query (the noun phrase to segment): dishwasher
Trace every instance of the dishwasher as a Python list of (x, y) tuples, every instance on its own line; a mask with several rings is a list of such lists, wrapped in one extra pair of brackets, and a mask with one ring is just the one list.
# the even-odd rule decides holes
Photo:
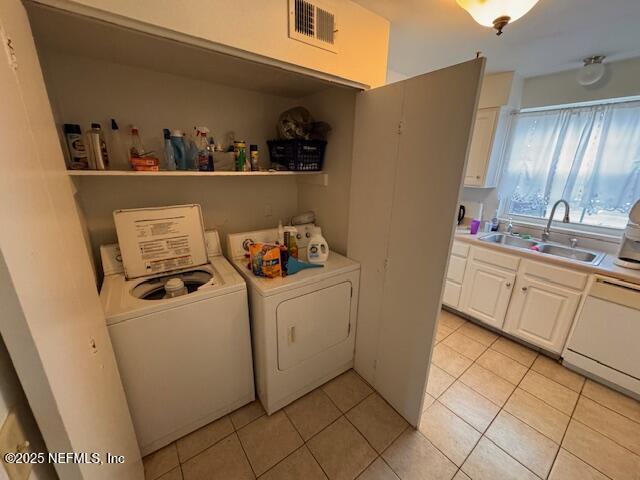
[(563, 363), (615, 386), (640, 399), (640, 286), (612, 278), (596, 275), (591, 285), (582, 308), (578, 316), (563, 353)]

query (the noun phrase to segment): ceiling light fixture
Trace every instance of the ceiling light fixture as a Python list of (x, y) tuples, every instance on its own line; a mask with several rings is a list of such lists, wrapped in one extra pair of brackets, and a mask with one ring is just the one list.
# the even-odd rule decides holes
[(457, 0), (458, 5), (464, 9), (481, 25), (497, 29), (497, 35), (501, 35), (504, 27), (509, 23), (514, 22), (526, 14), (539, 0)]
[(601, 55), (596, 55), (583, 59), (584, 65), (578, 72), (577, 77), (578, 83), (583, 86), (589, 86), (594, 84), (601, 80), (605, 72), (605, 67), (603, 63), (605, 56)]

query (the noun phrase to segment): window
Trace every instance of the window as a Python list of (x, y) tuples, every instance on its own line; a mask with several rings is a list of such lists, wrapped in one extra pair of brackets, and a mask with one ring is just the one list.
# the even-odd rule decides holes
[(630, 209), (640, 197), (640, 101), (625, 102), (537, 111), (526, 111), (516, 114), (499, 190), (503, 215), (520, 216), (541, 219), (548, 218), (552, 205), (562, 197), (570, 203), (570, 222), (591, 226), (621, 229), (625, 227)]

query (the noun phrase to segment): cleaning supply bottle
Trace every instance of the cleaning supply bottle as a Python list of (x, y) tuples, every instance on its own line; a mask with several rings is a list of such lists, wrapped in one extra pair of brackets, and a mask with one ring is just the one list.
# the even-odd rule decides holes
[(175, 153), (171, 141), (171, 135), (169, 129), (163, 129), (164, 143), (164, 149), (165, 163), (164, 167), (168, 170), (173, 171), (177, 168), (176, 164)]
[(138, 158), (142, 156), (145, 152), (144, 146), (143, 146), (138, 127), (132, 125), (131, 130), (131, 135), (129, 153), (129, 159), (134, 158)]
[(214, 138), (210, 136), (208, 147), (208, 157), (209, 171), (215, 171), (215, 168), (214, 153), (216, 149), (215, 146)]
[(105, 140), (100, 123), (94, 122), (90, 124), (90, 128), (86, 133), (87, 141), (89, 148), (90, 161), (96, 170), (106, 170), (109, 166), (109, 159)]
[(312, 235), (309, 241), (307, 249), (307, 259), (310, 263), (319, 264), (323, 264), (327, 261), (329, 253), (329, 247), (327, 242), (322, 235), (320, 227), (315, 227), (312, 231)]
[(129, 156), (122, 137), (122, 134), (115, 119), (111, 119), (111, 127), (109, 132), (107, 146), (109, 154), (110, 167), (115, 170), (129, 170), (130, 166), (129, 161)]
[(288, 227), (284, 227), (285, 243), (290, 258), (291, 257), (298, 258), (298, 252), (299, 254), (296, 238), (297, 232), (297, 228), (290, 226), (286, 226)]
[(193, 135), (186, 136), (185, 134), (184, 139), (185, 148), (187, 159), (187, 169), (195, 171), (199, 170), (198, 153), (198, 147), (196, 142), (198, 135), (197, 127), (194, 127)]
[(209, 129), (206, 127), (197, 127), (197, 137), (196, 139), (198, 155), (198, 169), (201, 171), (209, 171), (209, 144), (207, 138), (207, 134), (209, 133)]
[(84, 169), (89, 169), (89, 158), (87, 150), (85, 146), (83, 137), (80, 125), (74, 124), (63, 124), (63, 130), (67, 145), (69, 158), (68, 159), (68, 168), (73, 170)]
[(184, 133), (180, 130), (172, 130), (170, 138), (171, 142), (171, 146), (173, 147), (175, 161), (177, 170), (187, 170), (188, 166), (187, 161), (186, 147), (184, 141)]

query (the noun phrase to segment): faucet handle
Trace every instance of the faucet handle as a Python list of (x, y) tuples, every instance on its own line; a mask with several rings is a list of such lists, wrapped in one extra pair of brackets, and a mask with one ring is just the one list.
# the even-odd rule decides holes
[(576, 247), (578, 243), (578, 239), (576, 238), (571, 238), (570, 240), (570, 244), (571, 248), (576, 248)]

